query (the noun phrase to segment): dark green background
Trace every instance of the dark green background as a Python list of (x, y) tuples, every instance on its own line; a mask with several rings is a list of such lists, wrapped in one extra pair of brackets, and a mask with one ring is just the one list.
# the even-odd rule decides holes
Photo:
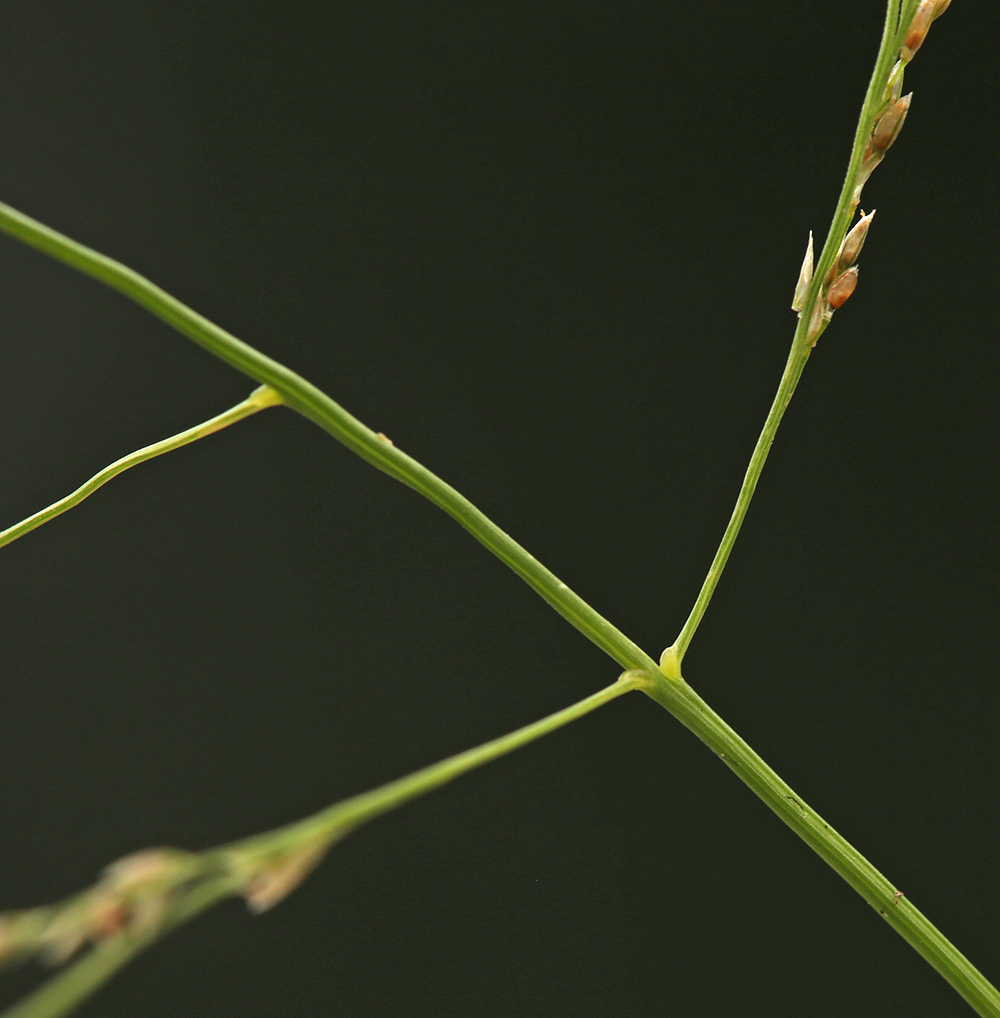
[[(312, 381), (458, 488), (654, 656), (675, 636), (707, 569), (779, 375), (795, 320), (788, 306), (808, 230), (826, 234), (885, 8), (878, 0), (701, 4), (596, 2), (306, 3), (36, 0), (5, 6), (0, 56), (0, 197), (127, 264)], [(276, 825), (529, 722), (612, 681), (617, 669), (447, 517), (286, 410), (271, 412), (124, 476), (68, 515), (3, 551), (0, 907), (30, 906), (84, 887), (110, 859), (148, 845), (208, 846)], [(954, 0), (906, 77), (916, 96), (903, 136), (863, 196), (879, 210), (862, 259), (860, 286), (812, 357), (732, 561), (685, 665), (689, 680), (771, 763), (994, 978), (998, 978), (997, 475), (997, 11), (987, 0)], [(654, 704), (635, 695), (363, 829), (341, 844), (303, 890), (259, 920), (229, 902), (144, 956), (79, 1012), (86, 1016), (385, 1016), (966, 1016), (966, 1004), (690, 735)], [(115, 294), (8, 240), (0, 240), (2, 521), (6, 526), (64, 494), (110, 460), (226, 409), (253, 385)], [(39, 979), (33, 966), (4, 976), (3, 999), (13, 999)]]

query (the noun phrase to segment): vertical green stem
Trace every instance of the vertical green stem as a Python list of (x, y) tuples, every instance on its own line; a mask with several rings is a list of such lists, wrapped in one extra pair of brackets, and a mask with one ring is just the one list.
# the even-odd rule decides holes
[(898, 54), (901, 34), (900, 0), (888, 0), (886, 15), (879, 51), (860, 114), (848, 167), (831, 225), (805, 298), (780, 384), (755, 448), (732, 514), (714, 558), (690, 614), (675, 641), (662, 655), (660, 665), (667, 677), (679, 678), (684, 656), (710, 602), (738, 535), (779, 425), (790, 401), (809, 357), (813, 340), (806, 343), (809, 325), (813, 319), (817, 301), (824, 300), (821, 292), (825, 277), (840, 247), (857, 205), (855, 189), (864, 153), (876, 119), (884, 103), (885, 88)]
[[(779, 387), (754, 450), (734, 509), (719, 546), (691, 612), (675, 642), (665, 653), (660, 665), (669, 676), (675, 678), (680, 675), (680, 666), (687, 648), (705, 613), (739, 533), (779, 425), (804, 369), (810, 350), (798, 337), (803, 328), (796, 331), (796, 339), (789, 354)], [(809, 321), (804, 316), (802, 322)]]

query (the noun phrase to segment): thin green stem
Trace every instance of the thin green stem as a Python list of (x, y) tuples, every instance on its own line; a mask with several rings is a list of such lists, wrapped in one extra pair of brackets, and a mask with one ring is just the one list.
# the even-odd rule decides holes
[(624, 694), (636, 689), (648, 689), (652, 680), (649, 672), (627, 671), (613, 684), (570, 706), (510, 733), (426, 767), (402, 778), (335, 804), (312, 816), (279, 829), (234, 843), (225, 849), (256, 856), (272, 854), (292, 846), (322, 842), (338, 838), (360, 825), (427, 793), (472, 770), (530, 743), (547, 734), (572, 722)]
[(261, 386), (245, 400), (221, 414), (169, 438), (135, 451), (107, 466), (67, 496), (0, 533), (0, 547), (7, 545), (77, 505), (114, 477), (138, 464), (191, 443), (225, 428), (268, 407), (281, 404), (280, 396), (268, 386)]
[(734, 509), (720, 544), (689, 616), (673, 645), (665, 651), (660, 665), (671, 678), (679, 677), (681, 663), (688, 646), (706, 611), (739, 533), (779, 425), (808, 359), (809, 350), (802, 342), (793, 342), (777, 392), (754, 450)]
[(889, 0), (879, 52), (857, 125), (850, 160), (836, 208), (817, 266), (806, 295), (779, 387), (755, 447), (732, 514), (695, 603), (677, 638), (661, 657), (661, 666), (666, 674), (675, 678), (680, 676), (683, 658), (712, 598), (742, 525), (779, 425), (795, 390), (811, 351), (811, 342), (807, 342), (808, 332), (826, 275), (841, 245), (857, 205), (856, 184), (865, 150), (876, 119), (884, 103), (884, 91), (899, 50), (899, 0)]
[(36, 248), (123, 293), (216, 356), (258, 382), (273, 387), (287, 405), (304, 415), (368, 462), (426, 497), (450, 515), (526, 582), (555, 609), (624, 668), (643, 670), (653, 665), (648, 656), (456, 490), (352, 416), (313, 384), (240, 340), (191, 309), (133, 270), (76, 242), (0, 202), (0, 229)]

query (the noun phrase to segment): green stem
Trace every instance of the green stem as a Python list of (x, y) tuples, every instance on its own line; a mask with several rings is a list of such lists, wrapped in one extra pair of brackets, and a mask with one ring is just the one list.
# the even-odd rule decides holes
[(474, 769), (511, 752), (585, 715), (631, 690), (649, 688), (651, 680), (649, 673), (628, 670), (613, 684), (570, 706), (510, 733), (426, 767), (402, 778), (335, 804), (312, 816), (279, 829), (245, 839), (225, 847), (222, 851), (235, 851), (245, 856), (268, 856), (297, 846), (316, 844), (338, 839), (358, 826), (431, 791)]
[(627, 670), (655, 667), (649, 657), (456, 490), (352, 416), (318, 388), (294, 372), (246, 344), (177, 300), (147, 279), (122, 264), (80, 244), (0, 202), (0, 229), (82, 272), (118, 290), (236, 369), (279, 392), (283, 401), (322, 428), (368, 462), (423, 495), (454, 518), (571, 623)]
[[(689, 616), (673, 645), (665, 651), (661, 661), (661, 667), (672, 679), (680, 676), (680, 666), (689, 644), (703, 617), (737, 538), (779, 425), (803, 371), (810, 352), (800, 338), (798, 329), (777, 392), (754, 450), (734, 509), (717, 551)], [(804, 316), (801, 322), (808, 322)]]
[(844, 879), (898, 933), (953, 986), (978, 1013), (986, 1018), (1000, 1018), (1000, 994), (960, 951), (878, 870), (782, 780), (741, 737), (720, 718), (683, 680), (672, 681), (657, 675), (653, 684), (644, 691), (679, 720), (700, 739), (786, 824)]
[(899, 20), (900, 0), (889, 0), (880, 47), (856, 129), (850, 160), (833, 218), (801, 311), (779, 387), (753, 452), (732, 515), (691, 612), (675, 641), (661, 656), (661, 667), (669, 677), (679, 678), (684, 656), (710, 602), (742, 525), (779, 425), (795, 390), (811, 351), (810, 345), (806, 342), (808, 329), (827, 273), (840, 247), (857, 207), (855, 188), (865, 149), (876, 119), (884, 103), (884, 91), (899, 51), (902, 28)]
[(140, 463), (176, 449), (214, 433), (268, 407), (280, 404), (280, 396), (268, 386), (261, 386), (244, 401), (223, 413), (174, 436), (136, 451), (110, 464), (69, 495), (0, 533), (0, 547), (5, 546), (80, 503), (114, 477)]

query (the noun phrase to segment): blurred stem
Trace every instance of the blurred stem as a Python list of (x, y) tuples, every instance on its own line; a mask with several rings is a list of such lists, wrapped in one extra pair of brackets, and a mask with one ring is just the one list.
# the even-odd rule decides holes
[[(857, 206), (855, 189), (865, 150), (877, 117), (885, 103), (884, 94), (889, 77), (898, 55), (904, 24), (900, 19), (900, 0), (889, 0), (879, 50), (858, 121), (848, 167), (831, 224), (803, 304), (779, 387), (753, 452), (731, 517), (694, 605), (676, 640), (661, 656), (661, 669), (671, 678), (679, 677), (684, 656), (712, 598), (742, 525), (779, 425), (795, 390), (811, 351), (807, 338), (808, 330), (826, 276), (843, 241)], [(911, 18), (915, 0), (907, 0), (906, 19)]]
[(183, 432), (134, 452), (110, 464), (69, 495), (0, 533), (0, 547), (5, 546), (80, 503), (114, 477), (138, 464), (186, 445), (214, 433), (264, 409), (282, 403), (279, 394), (268, 386), (261, 386), (244, 401), (225, 412)]

